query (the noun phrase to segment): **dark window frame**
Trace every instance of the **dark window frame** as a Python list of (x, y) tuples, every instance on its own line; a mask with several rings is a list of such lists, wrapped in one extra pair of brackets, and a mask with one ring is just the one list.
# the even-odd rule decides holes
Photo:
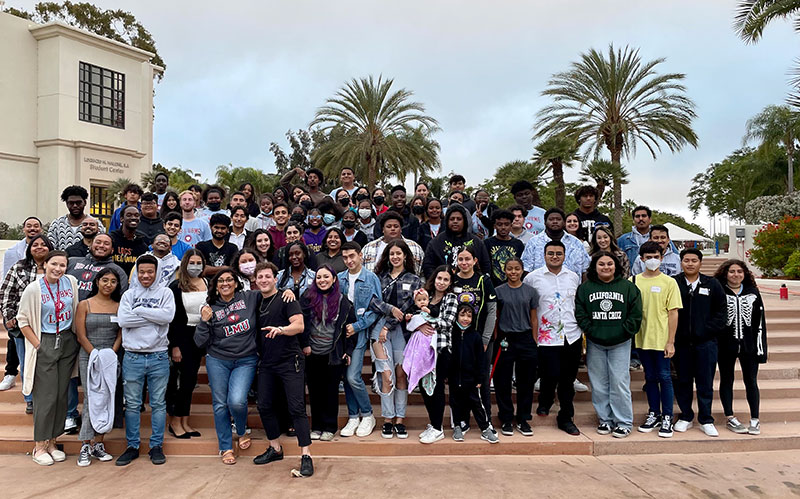
[(125, 74), (80, 61), (78, 86), (79, 120), (125, 130), (125, 89), (126, 85)]
[(114, 210), (114, 206), (106, 200), (107, 193), (108, 189), (108, 185), (90, 184), (90, 198), (91, 202), (90, 211), (90, 215), (97, 219), (105, 226), (107, 231), (109, 229)]

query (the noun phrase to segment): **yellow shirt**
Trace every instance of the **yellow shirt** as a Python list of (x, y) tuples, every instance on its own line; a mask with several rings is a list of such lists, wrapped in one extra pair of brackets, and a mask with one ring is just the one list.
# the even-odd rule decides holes
[(668, 314), (670, 310), (682, 308), (681, 294), (675, 279), (662, 273), (655, 277), (647, 278), (640, 274), (635, 276), (635, 284), (641, 292), (643, 307), (643, 317), (640, 329), (635, 338), (635, 347), (647, 350), (663, 350), (669, 337), (668, 322)]

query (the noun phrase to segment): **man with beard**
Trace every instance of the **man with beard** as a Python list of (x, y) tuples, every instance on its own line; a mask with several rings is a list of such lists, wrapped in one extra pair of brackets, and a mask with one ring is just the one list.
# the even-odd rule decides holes
[(121, 213), (122, 225), (120, 229), (111, 232), (111, 237), (114, 249), (112, 259), (118, 265), (125, 271), (126, 275), (129, 274), (136, 262), (137, 258), (148, 251), (148, 244), (146, 236), (137, 230), (140, 222), (140, 214), (139, 209), (135, 206), (126, 206)]
[(83, 239), (68, 247), (66, 250), (68, 257), (84, 257), (89, 254), (91, 245), (94, 239), (99, 234), (99, 222), (94, 218), (88, 215), (81, 224), (80, 231), (83, 237)]
[(20, 260), (26, 259), (26, 250), (32, 239), (42, 233), (42, 226), (41, 221), (36, 217), (32, 216), (25, 219), (22, 229), (25, 237), (13, 246), (5, 251), (3, 263), (3, 273), (2, 278), (6, 275), (11, 267)]
[(226, 215), (215, 213), (210, 220), (210, 224), (212, 236), (211, 240), (199, 242), (195, 248), (202, 253), (206, 261), (207, 265), (204, 270), (203, 275), (207, 277), (212, 277), (218, 273), (221, 267), (226, 267), (231, 265), (234, 256), (238, 250), (236, 245), (227, 241), (231, 219)]
[[(56, 219), (50, 224), (47, 235), (56, 250), (64, 250), (73, 244), (79, 241), (83, 238), (79, 231), (82, 222), (87, 216), (84, 212), (88, 196), (88, 191), (80, 185), (73, 185), (63, 189), (61, 196), (61, 200), (67, 205), (68, 213)], [(101, 224), (99, 227), (101, 233), (105, 233), (105, 227)]]
[(97, 273), (104, 268), (111, 268), (118, 277), (122, 291), (127, 290), (128, 280), (127, 275), (123, 269), (112, 261), (113, 245), (111, 236), (107, 234), (98, 234), (91, 243), (89, 255), (81, 257), (73, 257), (69, 259), (67, 274), (76, 278), (78, 282), (78, 296), (79, 300), (83, 300), (87, 298), (93, 287), (93, 281)]

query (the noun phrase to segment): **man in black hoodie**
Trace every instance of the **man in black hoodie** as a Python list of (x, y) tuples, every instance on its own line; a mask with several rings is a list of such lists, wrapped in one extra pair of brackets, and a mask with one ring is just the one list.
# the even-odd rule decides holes
[(469, 233), (468, 228), (471, 218), (466, 208), (458, 204), (450, 204), (444, 219), (444, 228), (427, 246), (422, 266), (423, 274), (427, 279), (439, 265), (447, 265), (454, 266), (456, 261), (455, 251), (460, 247), (473, 245), (478, 256), (480, 272), (485, 273), (491, 272), (491, 261), (487, 250), (482, 241), (476, 236)]
[(598, 190), (592, 186), (587, 185), (581, 187), (573, 194), (578, 206), (574, 213), (579, 218), (581, 228), (577, 234), (582, 240), (591, 242), (592, 237), (595, 227), (600, 226), (608, 226), (614, 234), (613, 222), (607, 216), (599, 212), (596, 207), (599, 201), (598, 196)]
[(164, 233), (163, 221), (160, 217), (158, 211), (158, 198), (156, 194), (152, 193), (145, 193), (141, 198), (141, 215), (139, 225), (137, 230), (146, 236), (149, 244), (152, 244), (156, 235)]
[(698, 420), (704, 433), (709, 436), (718, 436), (711, 410), (713, 395), (713, 381), (716, 369), (718, 348), (717, 339), (725, 328), (727, 317), (727, 303), (724, 290), (716, 279), (699, 273), (703, 255), (698, 249), (690, 248), (680, 252), (682, 272), (675, 276), (681, 295), (683, 306), (678, 312), (678, 323), (675, 341), (674, 365), (677, 373), (677, 382), (674, 386), (675, 395), (681, 412), (673, 430), (679, 432), (684, 432), (691, 428), (694, 415), (692, 408), (693, 396), (693, 381), (696, 385), (698, 404)]

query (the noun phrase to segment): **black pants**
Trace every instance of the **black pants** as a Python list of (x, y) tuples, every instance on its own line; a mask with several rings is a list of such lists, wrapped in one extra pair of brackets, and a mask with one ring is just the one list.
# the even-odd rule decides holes
[(339, 397), (339, 385), (346, 367), (344, 364), (334, 365), (329, 365), (329, 355), (318, 355), (312, 354), (306, 358), (306, 375), (311, 413), (311, 429), (315, 431), (335, 433), (338, 429)]
[(18, 370), (19, 366), (19, 360), (18, 355), (13, 337), (12, 338), (9, 332), (9, 339), (7, 343), (6, 363), (5, 368), (5, 375), (17, 376), (19, 372)]
[(432, 395), (428, 395), (423, 388), (419, 388), (430, 420), (430, 424), (437, 430), (442, 430), (442, 428), (446, 400), (445, 393), (445, 382), (449, 369), (451, 358), (451, 354), (446, 351), (438, 353), (436, 368), (436, 385)]
[(560, 408), (557, 417), (557, 423), (564, 423), (572, 421), (574, 414), (573, 400), (574, 396), (574, 381), (576, 377), (582, 351), (582, 342), (579, 338), (571, 345), (565, 340), (564, 345), (556, 346), (540, 346), (538, 350), (541, 377), (538, 404), (539, 409), (549, 411), (554, 402), (554, 398), (557, 392)]
[(673, 363), (677, 374), (677, 380), (673, 383), (675, 395), (680, 411), (679, 420), (690, 421), (694, 420), (693, 401), (693, 385), (696, 385), (698, 413), (698, 423), (707, 424), (715, 422), (712, 416), (713, 381), (716, 370), (718, 349), (716, 339), (696, 345), (680, 345), (676, 347)]
[[(530, 330), (521, 332), (500, 332), (494, 346), (500, 350), (498, 358), (496, 352), (492, 362), (497, 358), (497, 363), (494, 374), (494, 385), (499, 417), (502, 424), (511, 423), (515, 416), (512, 398), (512, 374), (516, 372), (517, 399), (516, 422), (529, 421), (532, 417), (533, 391), (537, 367), (537, 347)], [(504, 337), (508, 343), (508, 347), (503, 351), (499, 345)]]
[(484, 378), (481, 383), (480, 394), (482, 404), (486, 412), (487, 419), (490, 423), (492, 418), (491, 376), (491, 372), (494, 360), (493, 353), (494, 341), (490, 341), (486, 349), (485, 353), (487, 360), (487, 367)]
[(488, 411), (485, 410), (480, 391), (477, 387), (477, 383), (470, 383), (458, 385), (450, 382), (450, 405), (453, 418), (454, 424), (469, 423), (470, 410), (471, 411), (480, 429), (484, 430), (489, 427)]
[(746, 391), (746, 396), (750, 410), (751, 418), (759, 418), (760, 393), (757, 383), (757, 379), (759, 364), (757, 356), (737, 351), (735, 347), (720, 345), (718, 359), (720, 375), (720, 398), (725, 416), (733, 416), (733, 392), (735, 359), (739, 359)]
[(309, 423), (305, 408), (305, 393), (304, 374), (305, 360), (302, 355), (298, 355), (293, 358), (276, 365), (259, 365), (257, 374), (258, 382), (258, 399), (257, 404), (260, 417), (268, 439), (275, 440), (280, 436), (281, 432), (278, 420), (278, 414), (274, 406), (273, 401), (276, 391), (280, 389), (282, 383), (288, 405), (289, 412), (296, 432), (299, 446), (304, 447), (311, 444)]
[(193, 391), (197, 383), (199, 368), (205, 351), (191, 345), (180, 347), (181, 353), (181, 362), (172, 362), (170, 369), (170, 374), (166, 394), (167, 411), (171, 416), (178, 417), (186, 417), (190, 415), (190, 410)]

